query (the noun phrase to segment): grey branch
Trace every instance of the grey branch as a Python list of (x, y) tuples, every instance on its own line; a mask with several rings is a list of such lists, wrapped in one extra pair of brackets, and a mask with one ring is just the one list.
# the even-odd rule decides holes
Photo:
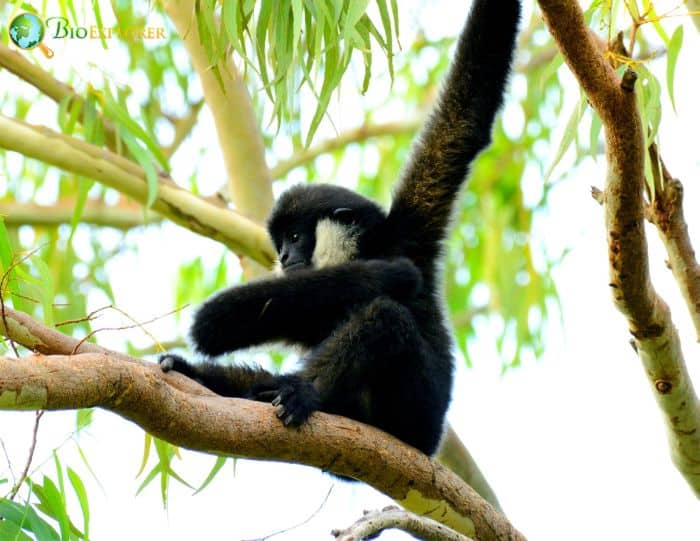
[(398, 529), (409, 533), (416, 537), (425, 541), (473, 541), (473, 539), (457, 532), (432, 519), (420, 516), (392, 506), (379, 511), (369, 512), (363, 517), (347, 528), (342, 530), (335, 530), (331, 532), (336, 541), (361, 541), (375, 536), (388, 529)]

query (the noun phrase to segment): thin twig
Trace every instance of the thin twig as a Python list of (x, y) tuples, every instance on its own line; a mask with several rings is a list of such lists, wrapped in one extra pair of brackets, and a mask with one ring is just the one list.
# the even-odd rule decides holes
[(12, 477), (13, 483), (13, 487), (15, 483), (16, 485), (16, 478), (14, 474), (9, 454), (3, 440), (0, 437), (0, 447), (2, 448), (3, 452), (4, 455), (7, 462), (9, 475)]
[(12, 501), (15, 497), (21, 486), (27, 478), (29, 470), (30, 469), (36, 447), (39, 424), (45, 410), (40, 410), (35, 412), (35, 418), (30, 449), (24, 469), (19, 479), (15, 484), (8, 497)]
[(274, 536), (275, 536), (292, 531), (301, 527), (308, 523), (311, 520), (321, 511), (327, 502), (332, 492), (335, 485), (331, 485), (329, 489), (321, 503), (318, 508), (305, 519), (301, 522), (293, 526), (280, 530), (259, 538), (252, 539), (246, 541), (264, 541)]
[(17, 349), (14, 341), (10, 335), (10, 331), (7, 320), (4, 299), (2, 293), (6, 283), (9, 285), (10, 276), (12, 271), (21, 264), (45, 246), (46, 245), (42, 245), (30, 251), (18, 259), (12, 262), (0, 279), (0, 317), (1, 315), (3, 325), (7, 332), (6, 336), (16, 357), (19, 357), (19, 353)]
[[(159, 345), (158, 341), (150, 332), (145, 329), (144, 325), (157, 321), (182, 310), (189, 305), (179, 307), (168, 312), (145, 321), (140, 322), (122, 310), (112, 305), (98, 309), (85, 317), (89, 318), (94, 314), (99, 311), (108, 309), (112, 309), (118, 312), (134, 323), (132, 325), (128, 325), (116, 327), (105, 327), (92, 330), (84, 337), (77, 342), (71, 355), (77, 353), (80, 346), (93, 336), (102, 331), (118, 331), (127, 330), (135, 328), (140, 328), (147, 336), (153, 340), (155, 344)], [(166, 351), (161, 346), (160, 351)]]

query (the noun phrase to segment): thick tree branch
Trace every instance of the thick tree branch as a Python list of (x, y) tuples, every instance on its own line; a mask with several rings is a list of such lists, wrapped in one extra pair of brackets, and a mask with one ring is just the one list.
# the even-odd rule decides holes
[(643, 170), (644, 140), (634, 92), (635, 75), (629, 69), (621, 81), (596, 45), (596, 40), (586, 27), (581, 9), (576, 0), (538, 0), (546, 23), (570, 68), (601, 118), (605, 129), (608, 171), (604, 196), (609, 255), (610, 285), (617, 308), (627, 319), (638, 352), (667, 425), (672, 457), (677, 467), (698, 496), (700, 496), (700, 405), (687, 372), (677, 331), (672, 322), (669, 309), (653, 288), (649, 274), (647, 247), (644, 231)]
[[(71, 172), (97, 180), (143, 203), (147, 202), (148, 192), (145, 173), (139, 165), (123, 157), (85, 142), (42, 127), (37, 127), (0, 115), (0, 148), (12, 150)], [(193, 231), (223, 243), (235, 252), (248, 256), (269, 267), (274, 260), (274, 251), (264, 228), (235, 212), (212, 204), (189, 192), (180, 188), (167, 177), (161, 176), (156, 200), (152, 208), (174, 222)]]
[(433, 518), (460, 532), (483, 541), (525, 539), (504, 518), (453, 473), (416, 450), (375, 428), (344, 418), (321, 413), (313, 414), (311, 421), (299, 429), (287, 429), (276, 417), (270, 405), (252, 401), (184, 392), (169, 383), (174, 377), (186, 379), (176, 374), (164, 376), (157, 364), (132, 360), (106, 353), (84, 353), (75, 355), (31, 355), (21, 359), (0, 358), (0, 410), (56, 410), (98, 407), (111, 411), (134, 422), (156, 436), (179, 446), (200, 451), (306, 464), (362, 480), (391, 497), (411, 511)]
[[(378, 430), (344, 418), (318, 413), (310, 424), (299, 431), (285, 429), (266, 405), (249, 401), (217, 397), (211, 391), (177, 373), (164, 373), (156, 366), (88, 342), (83, 342), (46, 327), (24, 313), (5, 307), (0, 323), (0, 333), (28, 348), (44, 355), (17, 359), (0, 358), (0, 409), (60, 409), (99, 406), (129, 418), (147, 430), (175, 444), (202, 451), (304, 463), (361, 479), (396, 499), (409, 510), (429, 516), (467, 535), (486, 530), (493, 532), (484, 536), (476, 534), (479, 539), (524, 539), (504, 518), (453, 473), (430, 460), (420, 453)], [(282, 445), (276, 438), (291, 438)]]
[[(10, 337), (18, 343), (29, 349), (47, 354), (71, 355), (77, 353), (100, 353), (115, 356), (120, 354), (89, 342), (82, 342), (44, 326), (26, 314), (6, 307), (3, 316), (0, 320), (0, 334)], [(438, 461), (453, 471), (498, 511), (502, 512), (500, 505), (494, 493), (467, 449), (452, 428), (448, 427), (437, 457)], [(175, 373), (168, 373), (169, 382), (186, 392), (214, 396), (211, 391)], [(3, 326), (5, 321), (8, 325), (9, 331)], [(134, 360), (130, 357), (122, 356), (126, 360)]]
[[(70, 224), (73, 217), (75, 202), (71, 200), (59, 200), (55, 205), (49, 206), (30, 203), (25, 204), (14, 202), (0, 202), (0, 214), (7, 225), (14, 226), (24, 225), (41, 226), (57, 226), (63, 224)], [(145, 214), (142, 206), (121, 204), (117, 205), (107, 205), (100, 202), (88, 201), (83, 210), (80, 221), (91, 225), (111, 227), (125, 230), (160, 221), (157, 217)]]
[(456, 530), (483, 540), (524, 539), (505, 519), (454, 474), (422, 454), (377, 429), (345, 418), (319, 413), (314, 414), (310, 423), (297, 430), (286, 429), (276, 418), (271, 406), (253, 401), (212, 396), (204, 390), (195, 394), (183, 391), (183, 384), (171, 385), (174, 380), (187, 380), (178, 374), (163, 374), (158, 366), (107, 351), (97, 346), (83, 344), (94, 352), (71, 355), (33, 355), (20, 359), (0, 358), (0, 409), (17, 410), (50, 410), (98, 407), (112, 411), (138, 424), (151, 433), (176, 445), (201, 451), (307, 464), (344, 475), (357, 477), (392, 497), (411, 511), (434, 518)]
[(342, 530), (333, 530), (332, 535), (339, 541), (362, 541), (366, 539), (375, 537), (385, 530), (390, 529), (398, 529), (409, 533), (416, 537), (425, 541), (473, 541), (472, 539), (455, 531), (432, 519), (420, 516), (395, 507), (389, 507), (380, 511), (370, 512), (347, 528)]

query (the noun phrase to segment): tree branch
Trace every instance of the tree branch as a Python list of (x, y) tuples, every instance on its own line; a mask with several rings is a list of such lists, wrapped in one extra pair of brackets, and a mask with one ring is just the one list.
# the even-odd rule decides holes
[(634, 92), (635, 74), (629, 70), (621, 81), (601, 53), (586, 25), (579, 4), (573, 0), (538, 0), (548, 27), (570, 68), (586, 93), (589, 101), (601, 117), (605, 130), (608, 171), (604, 197), (608, 238), (610, 283), (616, 307), (627, 319), (636, 349), (641, 359), (667, 426), (673, 462), (699, 497), (700, 495), (700, 406), (686, 368), (677, 331), (672, 322), (669, 309), (653, 288), (649, 274), (647, 247), (644, 231), (643, 170), (644, 140)]
[[(73, 87), (57, 79), (49, 72), (43, 69), (39, 65), (32, 63), (23, 55), (0, 43), (0, 65), (57, 103), (69, 97), (72, 103), (80, 106), (83, 113), (85, 112), (85, 100)], [(203, 102), (199, 101), (191, 106), (189, 113), (185, 116), (180, 118), (173, 118), (162, 115), (172, 123), (175, 133), (172, 143), (163, 149), (163, 153), (168, 159), (174, 153), (195, 124)], [(105, 146), (113, 151), (117, 150), (117, 134), (113, 123), (99, 112), (97, 116), (102, 125), (105, 137)], [(84, 115), (80, 115), (81, 122)]]
[(697, 262), (683, 212), (683, 187), (680, 181), (672, 177), (662, 160), (655, 145), (651, 145), (649, 151), (653, 169), (658, 164), (661, 169), (662, 180), (658, 184), (653, 202), (649, 206), (649, 220), (655, 224), (668, 255), (668, 262), (685, 301), (696, 331), (696, 339), (700, 342), (700, 267)]
[(413, 512), (431, 517), (460, 532), (481, 540), (525, 540), (508, 521), (454, 474), (418, 451), (377, 429), (345, 418), (316, 412), (309, 423), (298, 430), (287, 429), (277, 419), (271, 406), (253, 401), (220, 397), (193, 381), (177, 373), (164, 374), (156, 364), (144, 362), (91, 343), (79, 341), (42, 325), (25, 314), (5, 307), (0, 323), (0, 333), (41, 354), (18, 359), (0, 357), (0, 410), (49, 410), (100, 407), (125, 417), (158, 437), (180, 446), (199, 451), (301, 463), (360, 479), (388, 495)]
[(211, 453), (307, 464), (342, 475), (358, 478), (391, 497), (413, 512), (431, 517), (456, 530), (484, 541), (525, 539), (504, 518), (453, 473), (414, 449), (375, 428), (344, 418), (318, 412), (313, 414), (310, 422), (297, 430), (287, 429), (276, 417), (271, 405), (246, 400), (187, 393), (168, 383), (175, 377), (186, 379), (178, 374), (164, 375), (156, 364), (132, 360), (106, 353), (84, 353), (75, 355), (32, 355), (19, 359), (0, 357), (0, 410), (57, 410), (99, 407), (113, 412), (134, 422), (156, 436), (181, 447)]
[[(221, 150), (227, 171), (229, 194), (237, 210), (243, 215), (258, 223), (264, 224), (273, 206), (273, 197), (270, 173), (265, 160), (265, 151), (258, 120), (255, 114), (244, 80), (232, 62), (230, 55), (226, 55), (213, 65), (201, 41), (195, 18), (195, 0), (165, 1), (165, 9), (176, 27), (201, 82), (204, 98), (212, 113)], [(265, 275), (270, 265), (260, 266), (242, 259), (244, 275), (249, 278)]]
[[(31, 63), (25, 56), (0, 43), (0, 65), (18, 77), (34, 87), (42, 93), (58, 103), (67, 97), (79, 105), (84, 114), (85, 108), (85, 100), (71, 86), (56, 79), (53, 75), (36, 64)], [(106, 146), (114, 151), (116, 147), (116, 131), (112, 122), (99, 113), (98, 117), (104, 130)]]
[(487, 501), (497, 510), (502, 513), (504, 513), (495, 493), (487, 481), (471, 454), (455, 432), (451, 425), (448, 425), (436, 457), (437, 460), (456, 474), (470, 486), (483, 498)]
[(388, 122), (381, 124), (366, 124), (343, 133), (334, 138), (326, 140), (314, 146), (302, 150), (290, 157), (277, 163), (271, 170), (271, 177), (275, 179), (283, 178), (292, 170), (313, 160), (319, 156), (345, 147), (351, 143), (362, 142), (368, 139), (381, 136), (405, 134), (412, 134), (424, 123), (421, 117), (405, 121)]
[(685, 0), (685, 5), (687, 10), (691, 17), (691, 19), (699, 32), (700, 30), (700, 0)]
[(227, 172), (232, 199), (238, 210), (248, 217), (261, 223), (266, 219), (272, 207), (273, 197), (269, 172), (264, 155), (264, 147), (257, 118), (254, 113), (249, 95), (244, 82), (228, 55), (213, 66), (201, 42), (195, 18), (195, 0), (165, 1), (165, 9), (176, 27), (201, 82), (205, 100), (212, 113)]
[(420, 539), (427, 541), (474, 541), (469, 537), (461, 534), (432, 519), (420, 516), (395, 507), (388, 507), (380, 511), (369, 512), (363, 517), (344, 530), (334, 530), (331, 534), (339, 541), (361, 541), (375, 537), (385, 530), (390, 529), (397, 529), (407, 532)]
[[(0, 115), (0, 148), (12, 150), (71, 172), (97, 180), (143, 203), (147, 202), (148, 192), (145, 173), (139, 165), (123, 157), (80, 140), (53, 131), (47, 128), (34, 126)], [(235, 252), (248, 256), (266, 266), (271, 266), (275, 256), (271, 243), (265, 229), (256, 223), (230, 210), (214, 205), (179, 187), (168, 177), (161, 175), (156, 200), (151, 208), (174, 222), (195, 232), (223, 243)]]
[(184, 116), (180, 117), (169, 117), (165, 115), (171, 123), (174, 130), (174, 134), (172, 142), (167, 146), (162, 149), (165, 157), (169, 159), (177, 150), (190, 133), (196, 124), (199, 116), (199, 113), (204, 103), (204, 100), (200, 100), (190, 106), (188, 113)]
[[(70, 224), (73, 217), (75, 201), (69, 200), (60, 200), (54, 205), (49, 206), (30, 203), (0, 202), (0, 214), (7, 225), (14, 226), (24, 225), (41, 226), (57, 226), (63, 224)], [(128, 230), (133, 228), (160, 221), (161, 219), (145, 213), (142, 206), (121, 204), (115, 205), (108, 205), (101, 202), (88, 201), (83, 210), (80, 221), (91, 225), (111, 227), (123, 230)]]

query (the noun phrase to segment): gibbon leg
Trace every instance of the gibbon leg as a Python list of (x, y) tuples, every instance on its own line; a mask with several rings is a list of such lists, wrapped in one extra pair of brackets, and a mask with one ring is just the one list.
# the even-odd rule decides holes
[(318, 393), (311, 383), (297, 375), (291, 374), (275, 375), (257, 366), (237, 365), (223, 365), (213, 362), (192, 363), (178, 355), (168, 354), (160, 357), (159, 362), (161, 369), (166, 372), (173, 370), (192, 378), (221, 396), (244, 398), (265, 402), (270, 402), (275, 406), (281, 406), (277, 411), (277, 415), (285, 425), (295, 426), (305, 422), (309, 415), (319, 407)]
[(448, 405), (449, 393), (444, 390), (451, 388), (451, 370), (438, 369), (436, 365), (451, 362), (433, 353), (421, 334), (415, 319), (405, 306), (382, 296), (358, 311), (343, 325), (312, 351), (299, 375), (312, 382), (320, 397), (320, 410), (342, 415), (374, 425), (429, 454), (435, 451), (441, 437), (444, 413)]
[(276, 376), (257, 366), (235, 365), (227, 365), (209, 361), (193, 363), (178, 355), (172, 354), (165, 354), (160, 357), (158, 362), (163, 372), (176, 371), (198, 382), (218, 394), (223, 396), (243, 398), (247, 396), (254, 385), (269, 383)]

